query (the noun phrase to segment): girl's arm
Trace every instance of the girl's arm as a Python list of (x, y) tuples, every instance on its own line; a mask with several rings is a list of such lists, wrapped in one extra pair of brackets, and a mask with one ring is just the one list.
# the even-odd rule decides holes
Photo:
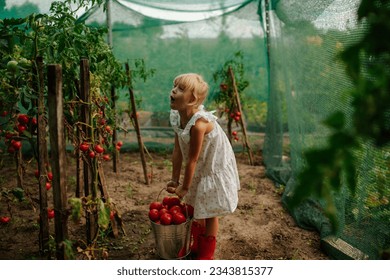
[(172, 157), (172, 175), (171, 179), (167, 184), (167, 191), (171, 193), (175, 193), (175, 190), (179, 185), (180, 176), (182, 163), (182, 154), (180, 148), (177, 134), (175, 132), (175, 136), (174, 147)]
[(180, 197), (184, 197), (190, 188), (195, 171), (197, 163), (202, 147), (205, 134), (209, 133), (213, 128), (213, 124), (203, 119), (199, 119), (191, 129), (190, 134), (190, 142), (189, 155), (188, 162), (186, 163), (184, 175), (183, 184), (177, 188), (175, 193)]
[(173, 152), (172, 159), (172, 175), (171, 180), (175, 182), (179, 183), (181, 170), (182, 164), (182, 160), (183, 160), (181, 151), (180, 149), (178, 137), (176, 133), (175, 134), (175, 139)]

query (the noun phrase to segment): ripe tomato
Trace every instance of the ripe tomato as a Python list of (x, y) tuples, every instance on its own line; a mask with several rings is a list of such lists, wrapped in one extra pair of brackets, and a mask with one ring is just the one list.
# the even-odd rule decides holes
[(164, 197), (162, 201), (163, 205), (168, 205), (169, 203), (170, 197), (166, 196), (167, 197)]
[(29, 117), (25, 114), (19, 114), (17, 119), (19, 123), (24, 124), (28, 124), (29, 120)]
[(98, 153), (103, 153), (104, 151), (104, 149), (101, 145), (97, 144), (96, 146), (95, 144), (94, 150)]
[(8, 148), (8, 153), (11, 154), (15, 153), (15, 149), (11, 146)]
[(178, 205), (173, 205), (169, 210), (169, 212), (173, 215), (176, 213), (182, 213), (182, 210), (180, 206)]
[(171, 207), (176, 205), (180, 205), (181, 202), (179, 197), (170, 197), (168, 204), (169, 208), (171, 208)]
[(160, 216), (159, 215), (159, 210), (155, 209), (151, 209), (149, 212), (148, 217), (149, 215), (150, 220), (154, 221), (154, 222), (158, 220), (159, 220)]
[(191, 205), (185, 204), (182, 209), (183, 209), (182, 212), (183, 214), (187, 216), (188, 214), (188, 217), (192, 218), (194, 213), (194, 209)]
[(22, 145), (21, 141), (14, 141), (12, 142), (12, 146), (15, 150), (19, 150), (20, 149)]
[(34, 116), (31, 120), (31, 125), (36, 126), (37, 124), (37, 120)]
[(89, 150), (89, 144), (85, 142), (84, 142), (79, 145), (79, 149), (83, 152), (85, 152)]
[(159, 217), (162, 218), (160, 217), (166, 213), (169, 213), (169, 210), (168, 209), (163, 207), (163, 209), (162, 207), (159, 211)]
[(225, 91), (229, 88), (228, 87), (226, 84), (222, 83), (220, 85), (220, 89), (221, 91)]
[(110, 160), (110, 156), (108, 154), (104, 154), (106, 155), (103, 155), (103, 159), (106, 161), (109, 161)]
[(9, 132), (6, 132), (5, 137), (7, 139), (11, 139), (12, 138), (14, 134)]
[(170, 225), (172, 222), (172, 215), (168, 213), (164, 213), (160, 218), (160, 221), (162, 225)]
[(17, 127), (19, 133), (23, 133), (27, 128), (24, 124), (18, 124)]
[(47, 174), (49, 181), (52, 181), (53, 177), (53, 176), (52, 172), (48, 172)]
[(111, 127), (110, 126), (106, 126), (105, 128), (106, 132), (111, 133), (112, 131), (111, 132)]
[(47, 209), (48, 219), (53, 219), (55, 215), (55, 213), (54, 209)]
[(182, 213), (178, 212), (174, 214), (173, 213), (172, 219), (174, 224), (180, 224), (186, 222), (186, 218)]
[(34, 174), (36, 178), (39, 178), (40, 174), (38, 169), (36, 170), (35, 170)]
[(94, 151), (90, 151), (89, 156), (90, 158), (94, 158), (95, 156), (95, 152)]
[(46, 182), (46, 186), (45, 184), (46, 190), (50, 190), (51, 188), (51, 183), (50, 182)]
[(163, 207), (162, 206), (161, 202), (155, 201), (151, 203), (150, 203), (149, 207), (150, 211), (151, 209), (155, 209), (159, 210)]
[(232, 134), (234, 136), (238, 135), (237, 134), (237, 131), (233, 131)]
[(120, 147), (122, 147), (123, 143), (122, 141), (118, 141), (116, 145)]
[(240, 120), (240, 116), (237, 115), (234, 117), (235, 121), (239, 121)]
[(110, 212), (110, 220), (114, 220), (115, 216), (115, 212), (116, 211), (112, 210)]
[(0, 217), (0, 223), (1, 223), (5, 224), (10, 222), (11, 218), (6, 216), (2, 216), (4, 217)]

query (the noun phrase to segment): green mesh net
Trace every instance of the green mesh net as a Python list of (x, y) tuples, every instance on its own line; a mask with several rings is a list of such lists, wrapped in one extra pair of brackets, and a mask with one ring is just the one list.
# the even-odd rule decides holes
[[(269, 57), (270, 87), (266, 136), (264, 147), (264, 157), (267, 168), (268, 175), (285, 188), (283, 203), (289, 208), (290, 199), (297, 185), (297, 176), (305, 164), (303, 154), (307, 149), (325, 146), (329, 132), (322, 121), (333, 112), (339, 110), (350, 116), (351, 112), (350, 99), (346, 93), (351, 88), (351, 83), (344, 70), (344, 66), (336, 59), (336, 55), (347, 46), (359, 39), (365, 31), (364, 25), (357, 24), (357, 8), (360, 1), (287, 1), (270, 1), (268, 15), (263, 20), (269, 31)], [(355, 195), (351, 194), (346, 186), (342, 186), (342, 191), (336, 194), (337, 213), (342, 229), (338, 237), (360, 252), (360, 258), (379, 259), (382, 250), (390, 245), (390, 214), (388, 181), (390, 177), (389, 160), (389, 146), (379, 149), (369, 143), (362, 143), (363, 147), (355, 157), (358, 158), (357, 191)], [(331, 227), (323, 212), (323, 201), (309, 199), (296, 209), (291, 209), (291, 214), (302, 227), (318, 230), (324, 239), (331, 233)], [(334, 245), (333, 250), (344, 250)], [(348, 252), (341, 257), (347, 258)]]

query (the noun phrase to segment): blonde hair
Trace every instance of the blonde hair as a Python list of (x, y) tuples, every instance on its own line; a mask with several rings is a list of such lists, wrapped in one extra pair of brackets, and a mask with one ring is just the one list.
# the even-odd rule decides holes
[(206, 98), (208, 94), (209, 87), (207, 83), (206, 83), (201, 75), (194, 73), (186, 73), (178, 76), (174, 79), (174, 86), (178, 85), (182, 86), (184, 90), (188, 90), (192, 93), (196, 100), (196, 104), (197, 106), (201, 105)]

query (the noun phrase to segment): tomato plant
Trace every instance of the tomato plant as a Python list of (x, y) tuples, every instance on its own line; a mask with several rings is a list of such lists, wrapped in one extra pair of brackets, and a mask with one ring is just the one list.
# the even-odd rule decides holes
[[(19, 164), (24, 167), (31, 163), (31, 159), (22, 154), (22, 148), (26, 141), (31, 145), (33, 157), (38, 161), (37, 117), (38, 116), (37, 101), (40, 93), (47, 97), (47, 78), (45, 66), (49, 64), (60, 64), (62, 71), (62, 87), (64, 103), (64, 123), (66, 140), (74, 146), (74, 153), (81, 157), (86, 164), (91, 167), (96, 178), (98, 162), (104, 160), (110, 160), (109, 152), (120, 150), (123, 144), (120, 140), (114, 146), (112, 142), (113, 132), (117, 130), (114, 110), (111, 101), (111, 89), (124, 87), (130, 84), (120, 61), (116, 59), (111, 49), (107, 44), (105, 38), (106, 29), (91, 27), (76, 19), (76, 13), (79, 8), (91, 5), (102, 5), (105, 0), (66, 0), (53, 2), (49, 14), (32, 14), (24, 18), (16, 19), (5, 19), (0, 21), (0, 58), (0, 134), (7, 148), (5, 152), (11, 153)], [(82, 206), (88, 213), (99, 210), (99, 229), (106, 229), (110, 219), (110, 206), (108, 202), (101, 205), (102, 199), (88, 197), (83, 198), (83, 203), (73, 202), (74, 207)], [(89, 67), (90, 101), (86, 102), (81, 100), (80, 63), (80, 58), (87, 58)], [(153, 72), (146, 71), (144, 60), (135, 60), (135, 68), (132, 72), (132, 79), (140, 78), (144, 80)], [(50, 171), (51, 167), (46, 163), (46, 170), (37, 170), (34, 174), (37, 179), (47, 179), (46, 190), (50, 189), (53, 175)], [(83, 123), (80, 118), (82, 106), (88, 106), (91, 123)], [(38, 119), (46, 125), (48, 120), (47, 109)], [(43, 62), (42, 68), (38, 68), (41, 57)], [(90, 129), (91, 133), (85, 133), (84, 127)], [(38, 75), (43, 67), (43, 76)], [(53, 214), (48, 212), (49, 217)]]
[(244, 66), (242, 62), (243, 56), (242, 52), (237, 52), (232, 59), (227, 60), (222, 67), (213, 73), (213, 80), (218, 86), (214, 88), (210, 95), (213, 102), (217, 104), (220, 116), (220, 117), (225, 116), (228, 120), (227, 126), (228, 134), (228, 138), (231, 139), (231, 133), (235, 140), (238, 140), (237, 131), (232, 134), (232, 124), (235, 123), (239, 128), (242, 124), (241, 120), (242, 116), (241, 109), (235, 97), (234, 87), (232, 78), (229, 72), (230, 67), (235, 77), (235, 86), (236, 86), (241, 104), (245, 105), (246, 100), (243, 91), (248, 87), (249, 83), (244, 76)]

